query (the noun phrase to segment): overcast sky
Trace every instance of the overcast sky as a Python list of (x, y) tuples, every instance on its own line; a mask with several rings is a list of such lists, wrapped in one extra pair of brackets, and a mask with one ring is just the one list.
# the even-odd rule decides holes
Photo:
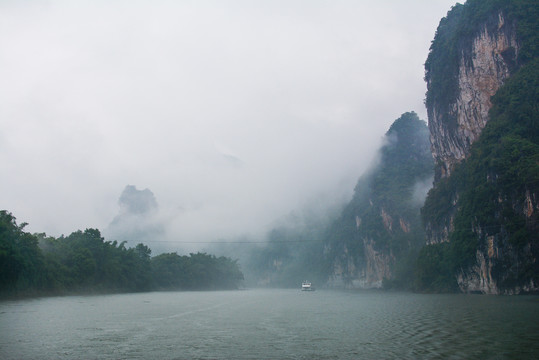
[(19, 222), (29, 222), (27, 230), (56, 236), (91, 227), (105, 230), (120, 210), (118, 200), (127, 184), (152, 191), (157, 201), (160, 219), (166, 224), (168, 237), (180, 241), (210, 240), (260, 232), (276, 219), (309, 203), (350, 197), (356, 181), (369, 164), (390, 124), (404, 112), (413, 110), (426, 120), (423, 102), (425, 90), (423, 65), (438, 23), (455, 2), (450, 0), (392, 1), (287, 0), (283, 1), (141, 1), (0, 1), (0, 208), (12, 212)]

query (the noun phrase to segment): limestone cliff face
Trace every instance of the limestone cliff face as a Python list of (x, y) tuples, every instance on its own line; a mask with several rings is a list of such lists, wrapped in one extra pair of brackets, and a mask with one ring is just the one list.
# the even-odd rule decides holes
[[(435, 171), (435, 183), (450, 176), (454, 167), (469, 155), (471, 146), (479, 137), (488, 120), (488, 113), (492, 105), (491, 98), (510, 75), (516, 66), (519, 46), (514, 22), (506, 21), (503, 13), (498, 13), (496, 26), (483, 25), (480, 32), (476, 35), (470, 43), (470, 48), (461, 48), (458, 59), (457, 92), (454, 100), (448, 104), (441, 101), (434, 101), (428, 104), (427, 109), (432, 153), (436, 164)], [(426, 222), (427, 244), (434, 244), (448, 241), (449, 235), (453, 230), (453, 224), (459, 195), (456, 191), (451, 196), (446, 216), (435, 223)], [(427, 87), (430, 91), (432, 84), (427, 80)]]
[[(428, 245), (439, 245), (440, 255), (450, 266), (439, 271), (454, 279), (460, 291), (490, 294), (512, 294), (539, 290), (538, 265), (539, 246), (538, 242), (539, 194), (536, 173), (528, 175), (528, 170), (537, 167), (537, 137), (533, 123), (537, 120), (536, 103), (537, 63), (529, 43), (536, 43), (529, 34), (523, 37), (519, 22), (524, 22), (532, 29), (537, 26), (537, 17), (521, 10), (528, 6), (532, 7), (536, 5), (508, 1), (505, 10), (496, 9), (497, 3), (490, 1), (468, 0), (467, 4), (454, 7), (441, 22), (426, 63), (427, 106), (432, 153), (436, 164), (434, 186), (422, 210)], [(519, 54), (526, 51), (532, 54), (522, 63)], [(472, 25), (465, 19), (482, 19)], [(520, 85), (526, 85), (526, 90), (521, 92)], [(523, 149), (531, 149), (524, 156)], [(481, 136), (485, 129), (487, 136)]]
[(457, 211), (458, 196), (459, 198), (458, 192), (454, 191), (451, 194), (450, 198), (446, 199), (447, 203), (447, 212), (444, 217), (443, 217), (437, 221), (425, 221), (426, 243), (427, 245), (443, 243), (449, 241), (449, 234), (454, 231), (454, 218)]
[[(462, 292), (469, 293), (498, 294), (518, 294), (524, 292), (539, 291), (539, 283), (534, 282), (534, 277), (529, 277), (517, 284), (506, 286), (506, 282), (513, 282), (518, 275), (537, 267), (537, 258), (539, 244), (533, 239), (533, 235), (529, 238), (524, 246), (517, 247), (509, 241), (508, 235), (505, 231), (492, 235), (487, 234), (479, 225), (476, 229), (479, 240), (479, 245), (475, 253), (475, 263), (468, 268), (461, 269), (456, 275), (457, 284)], [(539, 210), (539, 202), (536, 195), (527, 192), (523, 202), (512, 202), (515, 211), (525, 216), (526, 221), (532, 224), (536, 223)]]
[[(485, 24), (479, 34), (474, 38), (470, 49), (461, 49), (459, 62), (457, 82), (458, 92), (453, 102), (448, 105), (435, 102), (428, 107), (429, 128), (431, 136), (431, 143), (433, 156), (437, 164), (436, 180), (449, 176), (456, 163), (466, 158), (472, 143), (477, 139), (488, 120), (488, 112), (491, 107), (490, 99), (509, 76), (516, 63), (519, 47), (514, 23), (506, 21), (503, 14), (499, 12), (497, 26), (493, 29)], [(427, 81), (427, 87), (431, 88), (431, 83)]]
[[(358, 240), (360, 251), (354, 250), (350, 251), (344, 243), (341, 253), (334, 259), (333, 268), (333, 274), (328, 284), (331, 287), (340, 287), (361, 289), (382, 288), (384, 280), (392, 279), (394, 277), (393, 270), (396, 262), (396, 258), (390, 248), (384, 246), (380, 246), (375, 239), (361, 236)], [(384, 228), (389, 234), (393, 233), (391, 216), (382, 208), (380, 212), (380, 220), (384, 223)], [(402, 218), (399, 221), (400, 231), (410, 232), (410, 224)], [(359, 233), (361, 230), (362, 219), (356, 216), (356, 229)]]

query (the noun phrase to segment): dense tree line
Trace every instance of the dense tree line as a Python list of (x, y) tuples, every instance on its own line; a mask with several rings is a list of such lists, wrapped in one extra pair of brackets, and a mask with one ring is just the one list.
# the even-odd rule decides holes
[(18, 225), (15, 216), (4, 210), (0, 212), (0, 296), (17, 295), (60, 294), (79, 292), (128, 292), (157, 290), (236, 289), (244, 278), (237, 263), (229, 258), (199, 253), (182, 256), (175, 253), (168, 253), (151, 257), (151, 249), (142, 243), (133, 248), (126, 248), (125, 242), (105, 241), (98, 229), (88, 229), (57, 238), (49, 237), (44, 234), (31, 234), (24, 231), (25, 223)]

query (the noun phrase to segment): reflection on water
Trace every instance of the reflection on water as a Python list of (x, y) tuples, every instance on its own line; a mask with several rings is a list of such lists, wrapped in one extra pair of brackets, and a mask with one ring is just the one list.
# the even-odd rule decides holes
[(222, 292), (176, 292), (48, 298), (0, 303), (0, 358), (5, 359), (214, 359), (511, 359), (539, 358), (539, 296), (503, 297), (471, 295), (423, 295), (403, 293), (278, 290), (249, 290)]

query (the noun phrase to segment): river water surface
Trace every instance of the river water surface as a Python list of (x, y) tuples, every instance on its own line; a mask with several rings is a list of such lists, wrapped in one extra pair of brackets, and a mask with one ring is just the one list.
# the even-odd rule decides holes
[(0, 302), (0, 359), (529, 359), (539, 359), (539, 296), (508, 297), (471, 295), (425, 295), (405, 293), (329, 291), (302, 292), (298, 290), (245, 290), (216, 292), (160, 292), (97, 296), (71, 296)]

